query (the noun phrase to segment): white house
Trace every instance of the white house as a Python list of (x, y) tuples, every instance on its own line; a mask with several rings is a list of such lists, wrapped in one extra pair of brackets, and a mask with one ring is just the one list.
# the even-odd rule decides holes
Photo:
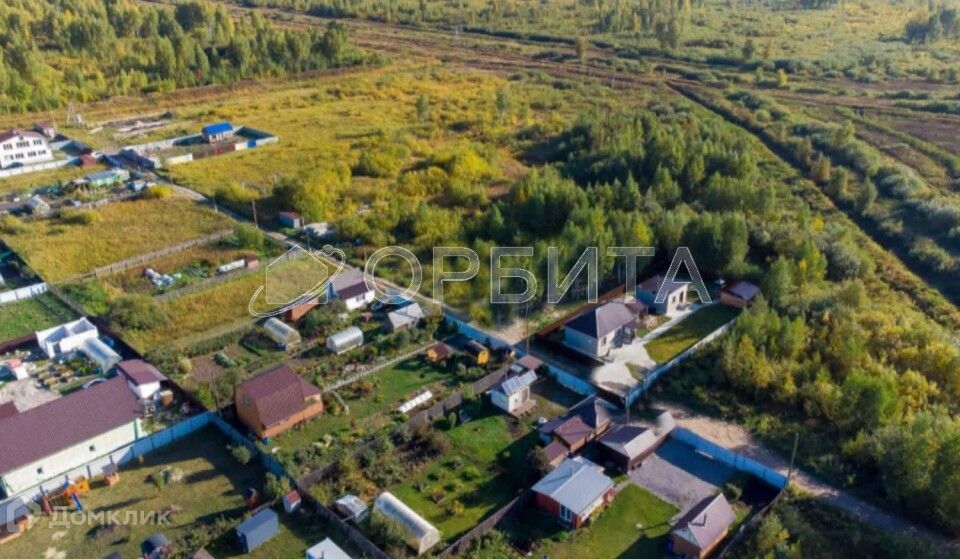
[(597, 307), (592, 308), (577, 316), (564, 325), (564, 344), (574, 350), (589, 356), (597, 358), (605, 356), (615, 347), (632, 340), (634, 330), (638, 325), (636, 312), (620, 301), (611, 301)]
[(373, 507), (373, 513), (393, 524), (401, 531), (407, 544), (420, 556), (440, 541), (441, 537), (440, 531), (412, 509), (389, 492), (383, 492), (375, 501)]
[(0, 134), (0, 168), (6, 168), (21, 165), (30, 165), (54, 160), (51, 149), (44, 134), (34, 131), (21, 131), (12, 129)]
[(142, 400), (152, 399), (160, 390), (162, 382), (167, 380), (165, 376), (151, 364), (139, 359), (133, 359), (119, 362), (116, 367), (118, 374), (122, 375), (127, 381), (128, 388), (132, 391)]
[(80, 349), (84, 341), (98, 337), (98, 330), (85, 316), (80, 319), (41, 331), (35, 333), (38, 345), (48, 358), (53, 359), (76, 351)]
[(375, 295), (374, 290), (368, 287), (362, 272), (358, 270), (350, 270), (342, 273), (333, 278), (328, 285), (328, 300), (338, 299), (342, 300), (348, 310), (354, 310), (362, 308), (373, 302)]
[(61, 486), (67, 476), (80, 475), (91, 476), (100, 474), (103, 466), (110, 463), (110, 455), (129, 446), (144, 435), (140, 422), (142, 413), (138, 398), (128, 387), (127, 382), (122, 377), (116, 377), (33, 408), (0, 419), (0, 487), (0, 491), (7, 496), (26, 493), (41, 486), (48, 490)]
[[(689, 283), (669, 280), (660, 275), (656, 275), (649, 278), (637, 286), (636, 299), (644, 303), (658, 315), (672, 315), (687, 305), (688, 299), (687, 295)], [(661, 303), (656, 303), (656, 297), (662, 286), (666, 290), (665, 300)]]
[(511, 376), (505, 379), (490, 390), (491, 403), (496, 407), (510, 414), (518, 415), (529, 409), (534, 403), (530, 396), (530, 387), (538, 379), (535, 372), (529, 371), (517, 376)]

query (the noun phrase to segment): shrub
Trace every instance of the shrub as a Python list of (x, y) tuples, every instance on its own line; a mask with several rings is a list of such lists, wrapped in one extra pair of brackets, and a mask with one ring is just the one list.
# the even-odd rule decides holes
[(279, 498), (291, 491), (291, 486), (289, 478), (285, 476), (279, 477), (269, 472), (266, 475), (264, 489), (265, 494), (270, 500)]
[(62, 223), (73, 225), (88, 225), (101, 222), (103, 218), (100, 214), (89, 210), (68, 209), (61, 210), (59, 218)]
[(253, 457), (251, 450), (245, 445), (239, 443), (234, 445), (229, 446), (229, 450), (232, 456), (242, 465), (247, 465)]
[(172, 196), (173, 190), (171, 186), (167, 185), (155, 185), (143, 191), (140, 198), (149, 200), (162, 199)]

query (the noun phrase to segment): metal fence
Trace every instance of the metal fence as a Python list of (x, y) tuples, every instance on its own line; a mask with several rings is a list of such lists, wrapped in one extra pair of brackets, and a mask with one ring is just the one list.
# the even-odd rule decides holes
[(4, 292), (0, 292), (0, 305), (26, 300), (46, 292), (48, 288), (46, 283), (39, 283)]
[(778, 489), (784, 489), (788, 481), (787, 476), (774, 469), (764, 465), (755, 460), (725, 448), (706, 439), (682, 427), (676, 427), (671, 433), (671, 437), (690, 446), (699, 452), (732, 468), (752, 475)]
[[(668, 361), (658, 366), (644, 377), (643, 382), (632, 389), (626, 398), (627, 405), (631, 405), (647, 391), (661, 376), (673, 369), (690, 357), (698, 350), (705, 345), (713, 341), (728, 331), (732, 327), (739, 317), (738, 315), (701, 339), (685, 350)], [(690, 320), (695, 319), (695, 314), (684, 320)]]

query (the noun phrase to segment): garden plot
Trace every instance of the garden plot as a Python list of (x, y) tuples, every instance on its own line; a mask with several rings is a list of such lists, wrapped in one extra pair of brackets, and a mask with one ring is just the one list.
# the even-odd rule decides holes
[(50, 294), (45, 293), (32, 298), (12, 303), (0, 305), (0, 341), (11, 340), (41, 330), (52, 327), (77, 318), (75, 313), (58, 299)]

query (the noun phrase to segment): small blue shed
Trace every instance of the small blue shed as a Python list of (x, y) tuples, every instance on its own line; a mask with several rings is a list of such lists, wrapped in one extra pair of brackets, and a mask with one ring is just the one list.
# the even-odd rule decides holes
[(202, 127), (201, 132), (204, 139), (208, 142), (215, 142), (220, 141), (233, 134), (234, 129), (231, 123), (227, 121), (211, 124)]
[(278, 531), (278, 515), (272, 510), (268, 508), (260, 511), (244, 522), (237, 527), (236, 531), (241, 548), (247, 553), (251, 552), (264, 543), (276, 535)]

